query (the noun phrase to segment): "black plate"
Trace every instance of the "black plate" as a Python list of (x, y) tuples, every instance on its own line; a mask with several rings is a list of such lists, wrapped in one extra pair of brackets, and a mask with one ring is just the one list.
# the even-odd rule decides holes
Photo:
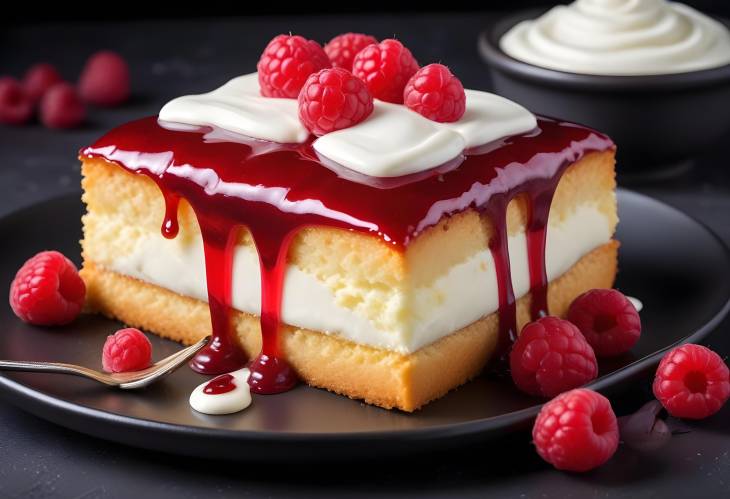
[[(190, 455), (256, 460), (368, 456), (442, 449), (487, 439), (498, 433), (528, 425), (539, 408), (539, 400), (518, 394), (509, 381), (481, 377), (414, 414), (384, 410), (304, 386), (278, 396), (256, 396), (250, 409), (235, 415), (214, 417), (198, 414), (189, 407), (187, 399), (192, 389), (206, 378), (183, 368), (164, 381), (139, 392), (121, 392), (78, 378), (48, 374), (4, 373), (0, 378), (0, 389), (5, 399), (36, 415), (81, 432), (132, 445)], [(642, 338), (631, 354), (601, 365), (602, 376), (590, 386), (603, 391), (616, 391), (654, 365), (664, 350), (680, 342), (701, 340), (727, 313), (730, 296), (730, 261), (726, 247), (707, 228), (673, 208), (636, 193), (619, 192), (620, 221), (618, 237), (622, 242), (618, 288), (644, 301)], [(51, 247), (72, 256), (79, 253), (81, 205), (76, 197), (64, 197), (28, 208), (0, 220), (0, 237), (3, 247), (0, 275), (1, 286), (8, 286), (17, 268), (33, 253)], [(0, 358), (73, 362), (99, 368), (103, 340), (119, 325), (98, 316), (84, 316), (67, 328), (46, 329), (27, 326), (15, 318), (6, 303), (0, 311)], [(172, 353), (179, 345), (152, 336), (154, 351), (158, 358)]]

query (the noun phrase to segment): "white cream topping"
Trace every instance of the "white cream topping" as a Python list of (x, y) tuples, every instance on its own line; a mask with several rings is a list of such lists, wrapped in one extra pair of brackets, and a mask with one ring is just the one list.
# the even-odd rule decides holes
[(231, 80), (222, 86), (208, 93), (197, 95), (191, 95), (179, 97), (165, 104), (159, 113), (159, 120), (198, 126), (214, 126), (232, 132), (262, 140), (283, 143), (302, 143), (311, 135), (298, 118), (298, 105), (295, 99), (272, 98), (264, 97), (260, 94), (257, 73), (251, 73)]
[(233, 376), (234, 389), (225, 393), (213, 394), (206, 394), (204, 390), (211, 380), (206, 381), (194, 389), (190, 396), (189, 401), (192, 408), (198, 412), (211, 415), (221, 415), (230, 414), (241, 411), (250, 405), (252, 401), (248, 379), (251, 372), (245, 368), (228, 374)]
[(312, 146), (318, 153), (328, 159), (365, 175), (380, 177), (394, 177), (419, 172), (444, 164), (460, 155), (466, 147), (464, 136), (453, 130), (439, 127), (436, 123), (421, 117), (416, 113), (401, 105), (378, 101), (371, 115), (362, 122), (354, 126), (326, 134), (316, 140)]
[[(536, 118), (521, 106), (500, 96), (475, 90), (466, 90), (466, 110), (464, 116), (456, 123), (439, 123), (432, 121), (405, 107), (376, 100), (373, 113), (360, 124), (322, 136), (314, 141), (313, 147), (322, 157), (365, 175), (376, 177), (394, 177), (435, 168), (459, 157), (465, 149), (482, 145), (506, 136), (531, 131), (536, 125)], [(297, 100), (268, 98), (260, 96), (257, 74), (253, 73), (233, 79), (221, 87), (206, 94), (179, 97), (166, 104), (159, 113), (159, 119), (165, 122), (201, 126), (212, 126), (252, 138), (283, 143), (303, 143), (310, 134), (298, 119)]]
[[(389, 322), (393, 327), (382, 328), (356, 309), (342, 304), (348, 292), (346, 288), (333, 289), (324, 282), (294, 266), (289, 266), (285, 278), (282, 317), (285, 322), (292, 325), (338, 335), (354, 342), (406, 353), (412, 352), (461, 328), (498, 309), (498, 292), (494, 262), (490, 252), (484, 250), (455, 266), (428, 286), (414, 289), (391, 298), (385, 309), (392, 311), (406, 305), (406, 318)], [(170, 241), (156, 232), (139, 239), (131, 253), (111, 263), (111, 270), (163, 287), (180, 294), (207, 301), (202, 239), (177, 238)], [(546, 268), (548, 277), (551, 281), (563, 274), (584, 255), (611, 239), (609, 222), (595, 205), (582, 205), (563, 221), (549, 224), (546, 249)], [(260, 314), (260, 270), (257, 256), (252, 247), (238, 247), (234, 256), (233, 279), (233, 305), (236, 309), (256, 315)], [(530, 291), (526, 239), (524, 232), (509, 237), (510, 258), (515, 296), (521, 297)]]
[(556, 6), (538, 19), (521, 22), (508, 31), (500, 41), (500, 48), (510, 56), (537, 66), (577, 73), (605, 75), (640, 75), (680, 73), (717, 67), (730, 63), (730, 32), (724, 25), (688, 6), (663, 0), (578, 0), (567, 6)]

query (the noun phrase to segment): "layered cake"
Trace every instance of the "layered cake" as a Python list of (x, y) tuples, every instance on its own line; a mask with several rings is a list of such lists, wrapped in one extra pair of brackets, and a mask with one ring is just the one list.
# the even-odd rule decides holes
[(370, 113), (357, 124), (316, 137), (301, 121), (296, 99), (262, 96), (260, 74), (237, 77), (209, 94), (181, 97), (165, 105), (157, 116), (144, 118), (118, 127), (81, 152), (84, 199), (83, 275), (89, 308), (186, 345), (212, 333), (212, 344), (195, 358), (191, 367), (207, 375), (231, 372), (249, 364), (251, 388), (257, 393), (276, 393), (292, 387), (297, 380), (382, 407), (413, 411), (473, 378), (491, 361), (505, 352), (523, 324), (543, 314), (563, 315), (574, 298), (589, 289), (611, 287), (616, 273), (614, 146), (608, 137), (585, 127), (533, 115), (519, 105), (489, 93), (467, 90), (464, 116), (448, 124), (431, 120), (403, 105), (375, 99)]

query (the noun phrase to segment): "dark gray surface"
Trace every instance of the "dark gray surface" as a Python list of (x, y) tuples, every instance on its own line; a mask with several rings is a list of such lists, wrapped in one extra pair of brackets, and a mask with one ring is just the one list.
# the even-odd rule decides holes
[[(692, 433), (677, 437), (661, 452), (647, 457), (623, 448), (605, 468), (583, 476), (556, 472), (540, 462), (529, 446), (529, 434), (515, 434), (477, 448), (466, 449), (473, 457), (452, 453), (389, 462), (377, 460), (311, 466), (300, 462), (274, 469), (178, 458), (114, 445), (62, 429), (7, 406), (0, 406), (0, 497), (161, 497), (300, 496), (396, 494), (427, 496), (604, 497), (637, 497), (728, 496), (730, 492), (730, 405), (712, 419), (691, 425)], [(115, 48), (132, 60), (135, 100), (119, 110), (91, 110), (91, 125), (82, 131), (50, 132), (35, 124), (24, 128), (0, 128), (0, 215), (58, 194), (77, 191), (78, 171), (76, 151), (106, 129), (132, 118), (155, 112), (168, 97), (209, 89), (235, 75), (251, 71), (262, 47), (275, 33), (293, 31), (325, 41), (334, 34), (350, 30), (370, 32), (381, 38), (397, 34), (422, 62), (446, 62), (468, 87), (489, 88), (486, 72), (475, 51), (476, 37), (489, 17), (488, 13), (428, 16), (391, 15), (374, 17), (228, 20), (192, 22), (133, 22), (98, 25), (45, 25), (0, 31), (0, 58), (2, 70), (17, 75), (34, 61), (45, 60), (58, 64), (67, 78), (74, 78), (88, 53), (98, 48)], [(730, 165), (718, 148), (698, 159), (695, 168), (676, 179), (638, 188), (659, 198), (701, 219), (730, 242)], [(648, 397), (649, 380), (614, 401), (621, 411), (632, 410)], [(730, 352), (726, 323), (707, 342), (725, 356)]]

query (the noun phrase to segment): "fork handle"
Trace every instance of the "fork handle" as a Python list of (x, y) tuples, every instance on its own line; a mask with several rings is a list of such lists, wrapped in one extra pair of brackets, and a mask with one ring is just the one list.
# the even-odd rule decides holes
[(21, 361), (0, 360), (0, 370), (27, 372), (39, 372), (63, 374), (67, 374), (80, 376), (88, 378), (107, 384), (110, 384), (95, 371), (84, 367), (70, 364), (49, 362)]

